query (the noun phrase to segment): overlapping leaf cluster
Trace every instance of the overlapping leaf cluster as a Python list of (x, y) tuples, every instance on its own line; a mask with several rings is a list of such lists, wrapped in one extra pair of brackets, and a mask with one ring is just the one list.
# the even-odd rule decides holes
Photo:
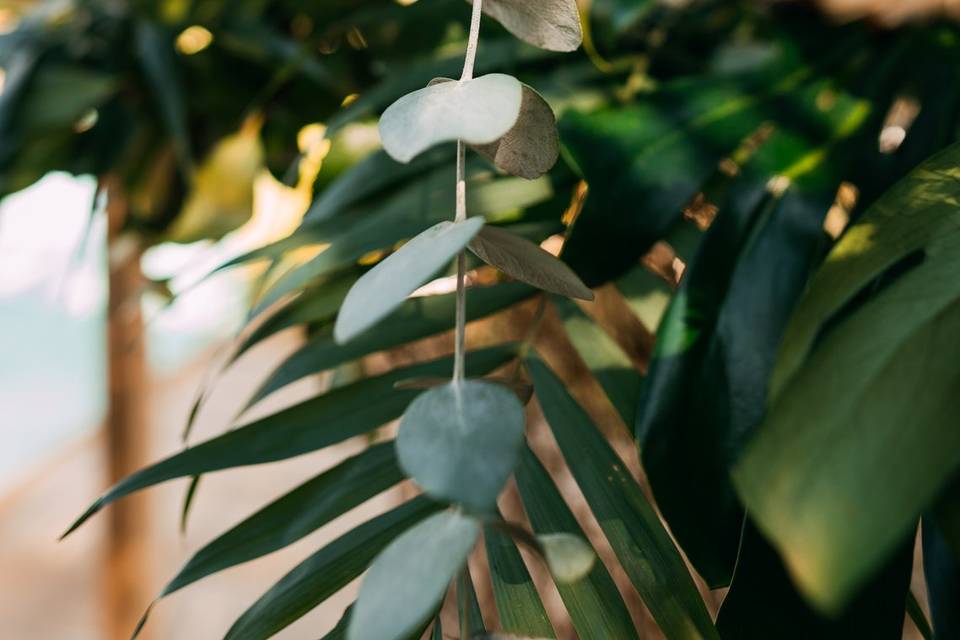
[[(149, 125), (151, 150), (196, 162), (227, 132), (240, 130), (247, 104), (263, 112), (264, 161), (279, 175), (295, 176), (300, 150), (291, 142), (302, 125), (322, 119), (333, 145), (304, 224), (289, 238), (234, 260), (275, 263), (302, 246), (329, 247), (270, 279), (254, 311), (277, 307), (245, 336), (236, 356), (288, 326), (309, 326), (309, 341), (271, 374), (250, 404), (299, 379), (455, 327), (456, 294), (407, 298), (466, 248), (469, 269), (487, 262), (518, 281), (469, 288), (464, 320), (484, 318), (547, 291), (582, 298), (588, 291), (536, 243), (563, 232), (563, 261), (585, 283), (623, 299), (651, 360), (642, 376), (617, 341), (576, 303), (548, 296), (573, 346), (637, 440), (656, 503), (689, 562), (711, 587), (731, 586), (714, 623), (674, 542), (622, 460), (550, 368), (526, 346), (519, 351), (561, 454), (630, 584), (668, 638), (899, 638), (907, 605), (913, 533), (922, 513), (935, 628), (947, 635), (955, 609), (958, 535), (956, 412), (956, 149), (920, 163), (956, 141), (960, 111), (960, 35), (954, 25), (934, 23), (887, 33), (862, 25), (834, 26), (805, 8), (705, 1), (673, 9), (661, 3), (592, 0), (586, 27), (585, 57), (525, 46), (488, 21), (476, 63), (478, 79), (445, 81), (461, 72), (466, 6), (461, 0), (366, 2), (246, 3), (230, 13), (214, 2), (171, 25), (159, 10), (127, 16), (121, 30), (168, 51), (177, 28), (201, 21), (216, 37), (210, 50), (168, 66), (156, 61), (109, 77), (125, 91), (88, 91), (102, 118), (91, 130), (75, 134), (73, 112), (59, 120), (61, 138), (20, 127), (18, 151), (0, 155), (3, 174), (27, 183), (47, 168), (89, 169), (56, 158), (100, 158), (81, 148), (117, 110)], [(448, 357), (355, 381), (177, 454), (119, 484), (91, 509), (161, 481), (300, 455), (402, 419), (398, 443), (380, 444), (281, 497), (200, 550), (165, 591), (288, 545), (410, 474), (429, 493), (364, 524), (307, 558), (260, 598), (227, 634), (232, 638), (266, 638), (288, 625), (364, 572), (383, 551), (358, 603), (329, 636), (392, 637), (421, 632), (482, 529), (500, 630), (521, 636), (550, 637), (556, 633), (515, 543), (523, 532), (501, 526), (493, 503), (511, 469), (533, 533), (582, 537), (580, 526), (540, 459), (524, 443), (516, 393), (527, 379), (434, 386), (455, 366)], [(581, 579), (556, 584), (573, 626), (581, 638), (637, 638), (634, 620), (606, 566), (597, 562)], [(571, 3), (487, 1), (483, 9), (508, 30), (537, 47), (573, 50)], [(113, 68), (87, 50), (51, 46), (28, 67), (39, 78), (59, 64), (86, 71)], [(823, 223), (845, 181), (860, 191), (850, 229), (835, 247)], [(516, 346), (502, 345), (466, 354), (466, 378), (480, 378), (517, 359)], [(895, 151), (880, 151), (878, 139), (903, 101), (922, 105)], [(352, 154), (349, 134), (383, 112), (383, 144), (391, 153)], [(464, 162), (467, 221), (451, 222), (459, 178), (451, 142), (460, 138), (475, 151)], [(470, 577), (457, 581), (468, 634), (486, 634), (484, 612), (472, 613)], [(32, 173), (23, 168), (42, 140), (75, 145)], [(648, 252), (667, 246), (685, 267), (682, 278), (649, 268)], [(13, 109), (19, 76), (8, 71), (0, 129), (36, 110)], [(138, 101), (168, 67), (178, 70), (181, 89)], [(213, 76), (233, 79), (238, 58), (253, 62), (217, 96), (199, 81)], [(306, 37), (287, 38), (300, 12), (315, 25)], [(411, 562), (426, 547), (439, 551), (427, 563)], [(362, 599), (389, 607), (372, 616)], [(201, 111), (223, 108), (209, 124)]]

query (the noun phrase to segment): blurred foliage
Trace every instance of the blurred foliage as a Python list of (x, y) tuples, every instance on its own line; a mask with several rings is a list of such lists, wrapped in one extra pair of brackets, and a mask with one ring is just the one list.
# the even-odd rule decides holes
[[(641, 0), (594, 0), (584, 4), (587, 40), (583, 52), (556, 55), (520, 44), (488, 20), (477, 70), (509, 72), (540, 91), (558, 113), (564, 160), (545, 177), (530, 181), (499, 175), (479, 157), (468, 162), (470, 212), (539, 242), (561, 232), (566, 262), (592, 287), (610, 283), (657, 341), (650, 368), (642, 375), (587, 313), (559, 304), (571, 341), (635, 434), (657, 506), (688, 561), (713, 589), (733, 584), (713, 628), (679, 553), (624, 465), (542, 362), (520, 349), (560, 449), (626, 573), (668, 638), (900, 638), (907, 598), (913, 535), (924, 512), (930, 553), (925, 559), (938, 636), (960, 633), (946, 603), (956, 595), (959, 491), (947, 489), (960, 468), (954, 436), (957, 407), (955, 290), (937, 288), (938, 317), (910, 287), (957, 278), (942, 268), (957, 257), (956, 146), (885, 198), (884, 194), (930, 157), (957, 142), (960, 125), (960, 27), (936, 21), (885, 32), (865, 23), (834, 24), (805, 4), (709, 0), (667, 4)], [(396, 165), (370, 143), (374, 119), (399, 96), (459, 71), (469, 13), (463, 0), (423, 0), (404, 6), (391, 0), (150, 0), (40, 3), (0, 40), (5, 82), (0, 99), (0, 195), (25, 187), (52, 170), (121, 176), (134, 206), (128, 226), (146, 237), (219, 237), (241, 222), (256, 164), (291, 185), (324, 153), (310, 210), (294, 235), (231, 261), (273, 263), (255, 310), (280, 308), (244, 339), (240, 352), (287, 326), (309, 325), (310, 340), (270, 375), (255, 400), (304, 377), (453, 327), (452, 296), (411, 299), (383, 325), (344, 347), (333, 342), (332, 323), (350, 283), (397, 244), (453, 214), (452, 150), (441, 147), (408, 165)], [(353, 382), (165, 460), (113, 489), (89, 514), (122, 495), (168, 479), (289, 457), (371, 431), (400, 414), (413, 395), (393, 382), (448, 372), (442, 361)], [(436, 508), (415, 500), (321, 549), (256, 602), (228, 637), (268, 638), (360, 574), (386, 543)], [(302, 501), (285, 497), (239, 526), (258, 532), (279, 514), (304, 525), (266, 539), (233, 531), (211, 544), (225, 553), (191, 560), (190, 574), (205, 575), (291, 543), (370, 494), (363, 478), (351, 478), (343, 490), (357, 497), (315, 517), (298, 516)], [(605, 566), (598, 564), (586, 578), (559, 591), (581, 638), (632, 638), (633, 624)], [(486, 538), (500, 619), (519, 635), (545, 635), (541, 605), (508, 537)], [(579, 533), (578, 525), (535, 454), (525, 451), (516, 474), (521, 498), (536, 533)], [(889, 245), (867, 243), (859, 279), (842, 287), (845, 252), (823, 225), (829, 213), (850, 218), (862, 234), (897, 229)], [(499, 284), (470, 293), (471, 318), (491, 315), (537, 294), (524, 286)], [(825, 435), (810, 406), (823, 397), (790, 384), (831, 386), (849, 406)], [(779, 496), (801, 497), (807, 513), (829, 514), (811, 547), (796, 546), (796, 514)], [(680, 284), (652, 273), (641, 260), (661, 241), (687, 264)], [(805, 347), (779, 366), (783, 404), (769, 403), (772, 377), (791, 317)], [(877, 355), (885, 387), (857, 388), (863, 353)], [(517, 356), (511, 346), (468, 358), (478, 376)], [(328, 248), (291, 268), (281, 259), (302, 247)], [(827, 562), (839, 548), (847, 555), (812, 579), (804, 562)], [(859, 462), (880, 450), (897, 473)], [(934, 360), (939, 384), (911, 386)], [(843, 289), (825, 307), (816, 286)], [(236, 136), (259, 135), (222, 160)], [(917, 329), (893, 342), (887, 330), (898, 325)], [(324, 135), (302, 135), (306, 126), (320, 123)], [(936, 229), (914, 223), (935, 218)]]

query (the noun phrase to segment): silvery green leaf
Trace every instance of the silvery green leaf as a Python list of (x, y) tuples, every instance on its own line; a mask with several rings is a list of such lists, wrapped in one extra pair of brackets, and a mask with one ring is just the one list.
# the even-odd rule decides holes
[(428, 621), (443, 599), (451, 580), (464, 564), (479, 536), (480, 524), (474, 519), (455, 511), (445, 511), (432, 516), (410, 529), (391, 544), (375, 559), (363, 581), (351, 617), (347, 635), (348, 640), (402, 640)]
[(411, 240), (360, 278), (352, 287), (344, 300), (337, 318), (334, 330), (335, 341), (342, 344), (359, 335), (374, 325), (403, 303), (409, 295), (429, 280), (456, 256), (477, 233), (484, 224), (483, 218), (472, 218), (459, 223), (445, 221), (433, 226)]
[[(485, 157), (501, 170), (508, 174), (532, 180), (544, 175), (554, 166), (559, 156), (559, 140), (555, 116), (550, 106), (541, 95), (524, 83), (519, 117), (513, 127), (502, 137), (488, 144), (471, 144), (472, 149)], [(445, 78), (431, 80), (430, 86), (455, 81)]]
[(556, 580), (563, 583), (570, 583), (575, 582), (589, 573), (592, 569), (596, 560), (596, 555), (592, 548), (579, 536), (562, 533), (541, 535), (537, 537), (545, 557), (547, 564)]
[(520, 114), (523, 95), (522, 85), (516, 78), (502, 74), (490, 74), (472, 80), (436, 83), (402, 97), (385, 111), (380, 121), (380, 134), (384, 148), (391, 157), (405, 163), (438, 143), (461, 140), (469, 144), (488, 144), (497, 140), (513, 128)]
[(511, 277), (549, 292), (590, 301), (595, 297), (592, 292), (566, 264), (534, 243), (501, 229), (493, 227), (485, 227), (469, 243), (470, 250), (487, 263), (496, 267)]
[[(483, 8), (485, 13), (499, 22), (508, 30), (519, 38), (542, 49), (564, 52), (573, 51), (579, 47), (583, 40), (579, 11), (575, 0), (484, 0)], [(474, 0), (466, 0), (472, 4)]]
[(418, 397), (408, 408), (401, 420), (397, 442), (398, 457), (402, 468), (431, 496), (459, 503), (476, 512), (489, 512), (514, 469), (524, 437), (524, 411), (515, 394), (500, 384), (468, 380), (434, 388)]

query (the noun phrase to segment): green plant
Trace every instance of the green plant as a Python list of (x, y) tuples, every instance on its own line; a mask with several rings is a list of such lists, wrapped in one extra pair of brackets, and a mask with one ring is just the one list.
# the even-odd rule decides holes
[[(383, 442), (276, 500), (199, 551), (164, 592), (289, 544), (405, 477), (404, 469), (444, 499), (486, 507), (505, 470), (490, 470), (494, 481), (460, 486), (422, 457), (436, 432), (417, 433), (451, 392), (445, 385), (420, 393), (463, 365), (465, 378), (484, 376), (520, 359), (523, 375), (506, 380), (519, 392), (531, 381), (558, 448), (625, 575), (666, 637), (898, 638), (906, 609), (921, 621), (908, 590), (914, 533), (922, 515), (935, 632), (949, 638), (957, 571), (956, 410), (956, 183), (960, 40), (955, 24), (935, 23), (884, 33), (859, 24), (836, 27), (803, 8), (704, 1), (674, 10), (650, 2), (594, 1), (587, 16), (588, 58), (523, 47), (494, 27), (477, 55), (480, 73), (506, 68), (534, 84), (557, 109), (563, 160), (541, 177), (502, 175), (474, 156), (452, 171), (453, 151), (442, 146), (401, 165), (380, 153), (324, 166), (312, 206), (295, 235), (231, 262), (267, 261), (277, 266), (254, 308), (276, 307), (240, 341), (236, 356), (285, 327), (308, 324), (309, 343), (272, 373), (252, 403), (304, 376), (447, 330), (462, 337), (462, 324), (536, 297), (549, 309), (607, 397), (612, 412), (633, 430), (657, 505), (688, 561), (710, 587), (731, 586), (714, 623), (673, 540), (615, 448), (630, 436), (601, 430), (559, 378), (534, 322), (522, 349), (499, 345), (362, 379), (178, 453), (119, 484), (91, 509), (165, 480), (287, 458), (375, 430), (406, 413), (400, 436), (414, 438), (407, 459)], [(323, 60), (324, 82), (348, 83), (358, 98), (341, 110), (339, 93), (300, 83), (311, 57), (304, 53), (281, 80), (282, 94), (264, 103), (264, 130), (270, 164), (280, 176), (297, 156), (292, 134), (310, 117), (323, 119), (335, 149), (348, 147), (344, 132), (437, 77), (456, 75), (461, 61), (444, 46), (465, 39), (445, 28), (466, 10), (461, 0), (401, 6), (372, 0), (304, 7), (321, 30), (294, 45), (297, 55), (355, 27), (366, 35), (366, 49), (345, 47)], [(417, 573), (419, 616), (445, 589), (479, 527), (474, 520), (420, 497), (363, 525), (305, 560), (240, 618), (228, 637), (267, 638), (359, 576), (396, 538), (452, 536), (433, 571)], [(563, 259), (588, 286), (613, 291), (641, 344), (657, 343), (643, 376), (590, 309), (513, 282), (471, 288), (466, 310), (458, 294), (401, 300), (465, 247), (521, 280), (530, 273), (496, 257), (508, 240), (501, 228), (537, 241), (564, 234)], [(555, 634), (513, 538), (537, 545), (524, 529), (485, 520), (484, 537), (502, 632), (539, 637)], [(583, 578), (556, 587), (581, 638), (636, 638), (635, 622), (604, 563), (596, 563)], [(583, 538), (578, 522), (536, 452), (521, 444), (514, 476), (533, 533)], [(295, 13), (282, 3), (201, 17), (219, 42), (254, 26), (282, 33)], [(397, 244), (445, 221), (422, 274), (352, 307), (379, 272), (411, 277)], [(682, 278), (659, 278), (639, 262), (660, 241), (687, 265)], [(510, 463), (517, 407), (504, 387), (482, 386), (513, 417), (496, 422)], [(472, 604), (469, 574), (457, 579), (467, 634), (486, 634)], [(299, 247), (322, 243), (334, 248), (280, 273), (282, 257)], [(824, 217), (836, 204), (854, 223), (838, 241), (824, 231)], [(877, 141), (891, 127), (905, 134), (898, 148), (879, 149)], [(410, 577), (378, 570), (363, 591)], [(528, 170), (487, 149), (486, 155), (510, 174)], [(448, 210), (458, 200), (474, 217), (450, 224)], [(857, 204), (836, 201), (844, 181), (858, 189)], [(391, 255), (369, 271), (359, 260), (377, 251)], [(419, 150), (402, 140), (395, 153), (410, 158)], [(400, 304), (373, 332), (360, 330)], [(569, 207), (577, 216), (569, 228), (560, 219)], [(430, 95), (461, 86), (439, 82)], [(581, 290), (565, 276), (564, 295)], [(331, 637), (347, 633), (349, 614)], [(904, 110), (916, 117), (889, 121)]]

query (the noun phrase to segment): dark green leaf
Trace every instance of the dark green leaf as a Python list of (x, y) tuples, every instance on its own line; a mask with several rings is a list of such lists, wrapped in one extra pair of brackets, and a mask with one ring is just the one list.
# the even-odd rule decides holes
[(723, 640), (758, 640), (764, 638), (776, 638), (780, 640), (847, 640), (851, 638), (867, 638), (879, 640), (898, 640), (902, 637), (906, 597), (909, 590), (913, 545), (909, 542), (902, 545), (893, 559), (841, 616), (836, 618), (824, 617), (811, 608), (797, 591), (777, 553), (751, 523), (747, 523), (736, 570), (731, 587), (723, 602), (717, 622)]
[[(826, 243), (822, 222), (835, 196), (838, 180), (828, 155), (833, 136), (819, 146), (786, 127), (773, 135), (744, 168), (741, 177), (723, 190), (718, 214), (691, 263), (661, 325), (654, 356), (643, 386), (636, 426), (644, 466), (658, 504), (685, 553), (711, 587), (728, 585), (741, 531), (742, 510), (729, 478), (730, 464), (764, 416), (767, 385), (780, 341), (790, 316)], [(863, 104), (839, 95), (832, 110), (823, 113), (816, 106), (817, 86), (787, 101), (794, 109), (814, 112), (810, 118), (839, 140), (854, 133), (866, 114)], [(772, 175), (790, 176), (792, 184), (784, 193), (770, 193), (769, 182)]]
[(301, 563), (259, 598), (233, 625), (225, 636), (225, 640), (266, 640), (304, 615), (359, 576), (378, 553), (400, 534), (439, 509), (438, 505), (419, 497), (354, 529), (321, 549)]
[[(350, 265), (369, 252), (390, 248), (398, 242), (414, 236), (427, 227), (450, 218), (450, 207), (454, 200), (455, 172), (449, 168), (442, 168), (421, 176), (373, 209), (361, 211), (349, 216), (334, 218), (310, 227), (302, 228), (289, 238), (226, 263), (220, 269), (257, 258), (278, 256), (291, 249), (312, 244), (328, 243), (332, 245), (315, 257), (281, 276), (258, 301), (258, 308), (262, 309), (289, 294), (299, 290), (317, 279)], [(524, 208), (546, 201), (553, 196), (552, 185), (547, 178), (530, 181), (518, 178), (502, 178), (491, 180), (489, 175), (478, 175), (474, 168), (467, 173), (477, 179), (468, 179), (468, 210), (473, 217), (483, 217)]]
[[(960, 268), (960, 215), (952, 203), (960, 192), (957, 147), (936, 156), (884, 196), (838, 244), (811, 285), (787, 332), (774, 378), (770, 415), (735, 470), (736, 487), (762, 530), (774, 540), (802, 592), (823, 611), (838, 611), (879, 567), (960, 465), (960, 435), (954, 426), (960, 381), (955, 364), (960, 357), (960, 282), (954, 276)], [(907, 272), (840, 319), (833, 319), (869, 282), (908, 257)], [(857, 518), (849, 518), (849, 505), (856, 504)], [(910, 424), (909, 438), (904, 437), (903, 424)]]
[(923, 640), (934, 640), (934, 634), (929, 622), (919, 602), (913, 592), (909, 591), (907, 595), (907, 613)]
[(466, 639), (486, 635), (486, 629), (473, 581), (467, 564), (458, 576), (457, 589), (458, 613), (460, 621), (460, 637)]
[(388, 442), (374, 447), (321, 474), (260, 510), (199, 550), (165, 588), (162, 595), (168, 595), (208, 575), (267, 554), (293, 543), (339, 516), (399, 482), (403, 476), (397, 464), (393, 442)]
[(532, 579), (516, 546), (510, 537), (493, 527), (488, 526), (483, 530), (494, 597), (502, 629), (507, 632), (523, 636), (546, 638), (555, 638), (555, 634)]
[(347, 292), (356, 280), (355, 274), (351, 273), (306, 290), (267, 318), (252, 331), (243, 341), (232, 356), (233, 361), (254, 345), (290, 327), (333, 320)]
[(157, 104), (157, 108), (173, 142), (183, 171), (188, 180), (192, 174), (193, 166), (185, 97), (177, 66), (178, 63), (174, 49), (175, 34), (167, 30), (159, 24), (148, 20), (139, 20), (137, 24), (135, 34), (138, 57)]
[[(758, 110), (765, 98), (734, 84), (699, 79), (695, 81), (678, 81), (638, 103), (587, 114), (568, 111), (560, 120), (561, 141), (590, 185), (590, 195), (570, 234), (562, 256), (589, 286), (597, 286), (626, 272), (679, 219), (684, 206), (692, 200), (723, 157), (735, 149), (764, 119)], [(786, 88), (796, 84), (798, 77), (782, 81)]]
[[(445, 358), (427, 363), (401, 369), (343, 387), (202, 443), (135, 473), (116, 485), (93, 504), (63, 535), (68, 535), (106, 505), (134, 492), (173, 479), (234, 467), (277, 461), (307, 453), (367, 432), (399, 416), (417, 393), (393, 389), (397, 381), (419, 375), (437, 375), (451, 370), (452, 358)], [(498, 347), (470, 354), (466, 361), (473, 375), (482, 375), (507, 361), (512, 355), (511, 347)]]
[(584, 361), (627, 426), (633, 427), (642, 378), (629, 358), (614, 340), (574, 303), (561, 298), (553, 298), (553, 303), (557, 309), (568, 337), (578, 353)]
[(454, 156), (451, 149), (447, 147), (440, 147), (425, 154), (408, 164), (397, 163), (382, 151), (372, 154), (352, 167), (338, 179), (325, 188), (313, 202), (304, 216), (302, 227), (309, 227), (341, 213), (348, 208), (381, 191), (405, 180), (412, 179), (419, 174), (438, 165), (442, 162), (453, 160)]
[(939, 640), (951, 640), (960, 636), (960, 580), (960, 563), (955, 552), (945, 538), (942, 532), (932, 520), (924, 519), (922, 526), (923, 558), (924, 570), (933, 622), (933, 637)]
[[(557, 588), (580, 638), (584, 640), (604, 640), (614, 638), (625, 640), (638, 638), (629, 614), (612, 579), (602, 563), (598, 562), (586, 578), (571, 584), (557, 583)], [(517, 483), (526, 512), (535, 531), (540, 534), (549, 533), (568, 533), (585, 537), (582, 530), (541, 463), (529, 448), (524, 448), (516, 474)]]
[(568, 465), (624, 569), (667, 638), (718, 638), (716, 632), (695, 584), (673, 542), (635, 480), (581, 407), (576, 403), (550, 369), (539, 358), (531, 357), (524, 360), (532, 379), (538, 399)]
[[(335, 343), (329, 327), (318, 331), (311, 340), (279, 365), (250, 401), (249, 406), (285, 386), (309, 375), (318, 373), (374, 352), (387, 349), (453, 328), (455, 315), (455, 294), (410, 299), (387, 319), (379, 330), (366, 333), (345, 345)], [(525, 285), (510, 283), (491, 287), (470, 289), (467, 299), (467, 321), (476, 320), (506, 308), (531, 296), (536, 292)]]

